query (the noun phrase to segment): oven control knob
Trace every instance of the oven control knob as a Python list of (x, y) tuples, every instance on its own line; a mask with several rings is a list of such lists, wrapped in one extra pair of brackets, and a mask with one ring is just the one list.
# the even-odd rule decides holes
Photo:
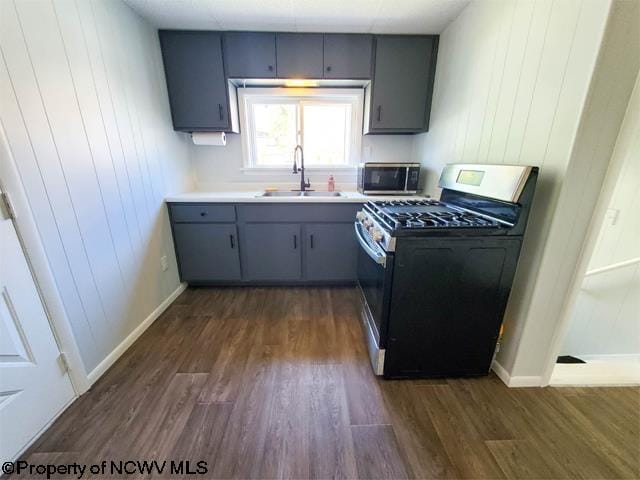
[(371, 236), (374, 241), (377, 242), (381, 241), (383, 239), (383, 235), (382, 231), (378, 228), (373, 228), (371, 231)]
[(362, 211), (358, 211), (356, 215), (356, 219), (360, 221), (362, 221), (366, 218), (366, 214)]

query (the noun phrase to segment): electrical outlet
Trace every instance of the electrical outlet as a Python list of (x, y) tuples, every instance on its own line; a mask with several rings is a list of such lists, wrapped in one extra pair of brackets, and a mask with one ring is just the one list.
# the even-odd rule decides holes
[(165, 255), (161, 257), (160, 262), (161, 267), (163, 272), (168, 270), (168, 263), (166, 255)]

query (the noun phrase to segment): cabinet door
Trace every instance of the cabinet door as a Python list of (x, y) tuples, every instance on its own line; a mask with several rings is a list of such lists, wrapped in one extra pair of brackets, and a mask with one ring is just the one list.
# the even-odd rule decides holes
[(355, 237), (353, 223), (337, 223), (333, 224), (306, 224), (306, 276), (308, 280), (321, 281), (341, 281), (350, 282), (356, 280), (357, 272), (357, 263), (358, 245)]
[(240, 260), (238, 250), (237, 232), (235, 224), (199, 224), (184, 223), (172, 225), (177, 255), (182, 281), (208, 281), (241, 280)]
[(348, 34), (324, 34), (324, 78), (333, 79), (370, 79), (372, 72), (372, 53), (373, 37), (370, 35)]
[(437, 47), (437, 37), (429, 36), (377, 36), (376, 43), (374, 77), (368, 107), (367, 133), (414, 133), (428, 130), (428, 120), (431, 104)]
[(251, 32), (226, 32), (224, 36), (224, 53), (225, 69), (227, 78), (272, 78), (276, 76), (276, 45), (274, 33)]
[(174, 31), (160, 31), (160, 37), (169, 97), (174, 129), (180, 131), (222, 131), (230, 128), (227, 88), (223, 67), (221, 34), (213, 32)]
[(276, 37), (277, 67), (277, 76), (280, 78), (322, 78), (323, 74), (323, 34), (295, 33), (278, 33)]
[(274, 281), (288, 281), (301, 279), (301, 249), (300, 226), (296, 224), (286, 224), (276, 223), (262, 224), (258, 223), (254, 224), (249, 223), (244, 225), (243, 236), (243, 256), (249, 280)]

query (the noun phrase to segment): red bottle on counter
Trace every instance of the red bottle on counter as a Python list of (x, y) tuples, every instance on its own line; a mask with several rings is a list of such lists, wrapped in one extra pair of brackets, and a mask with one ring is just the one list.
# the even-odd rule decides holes
[(327, 189), (329, 192), (333, 192), (335, 189), (335, 183), (334, 176), (332, 175), (330, 175), (328, 181), (328, 185)]

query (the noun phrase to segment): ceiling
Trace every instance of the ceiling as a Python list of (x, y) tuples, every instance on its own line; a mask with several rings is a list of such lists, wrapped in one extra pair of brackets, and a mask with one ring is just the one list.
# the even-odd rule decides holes
[(123, 0), (131, 7), (155, 26), (161, 28), (228, 30), (305, 31), (328, 32), (430, 34), (441, 33), (451, 21), (455, 19), (471, 0), (260, 0)]

